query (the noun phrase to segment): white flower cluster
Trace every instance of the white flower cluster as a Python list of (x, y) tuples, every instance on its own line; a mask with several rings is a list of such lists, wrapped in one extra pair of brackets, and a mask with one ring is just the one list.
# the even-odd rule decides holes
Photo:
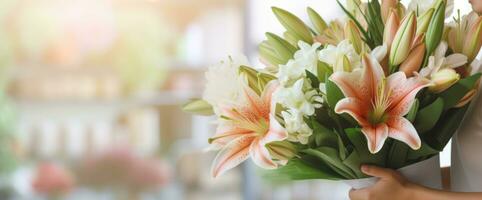
[(280, 81), (281, 86), (274, 95), (274, 101), (278, 103), (288, 110), (281, 113), (285, 122), (285, 127), (289, 135), (288, 140), (305, 144), (308, 142), (308, 138), (313, 132), (311, 128), (305, 123), (305, 117), (314, 115), (315, 108), (321, 105), (322, 98), (319, 95), (315, 88), (312, 88), (310, 83), (306, 76), (306, 70), (316, 76), (318, 72), (317, 68), (318, 62), (318, 49), (321, 45), (317, 43), (310, 45), (302, 41), (299, 41), (298, 45), (300, 49), (294, 55), (294, 59), (290, 60), (286, 65), (280, 65), (277, 76)]
[(321, 50), (318, 50), (321, 45), (317, 43), (310, 45), (302, 41), (298, 43), (300, 49), (294, 54), (294, 58), (289, 60), (287, 64), (279, 66), (277, 77), (280, 81), (281, 86), (274, 95), (274, 101), (287, 109), (281, 113), (285, 123), (285, 127), (289, 134), (288, 140), (301, 143), (306, 144), (313, 131), (305, 122), (305, 118), (314, 115), (316, 108), (320, 107), (323, 102), (321, 95), (326, 92), (324, 83), (316, 88), (312, 87), (311, 82), (306, 73), (307, 71), (317, 76), (318, 74), (318, 62), (321, 61), (329, 65), (335, 71), (344, 70), (344, 66), (340, 69), (336, 69), (336, 62), (339, 62), (340, 57), (349, 61), (350, 66), (346, 66), (351, 70), (360, 68), (361, 64), (361, 59), (347, 39), (336, 46), (330, 45)]

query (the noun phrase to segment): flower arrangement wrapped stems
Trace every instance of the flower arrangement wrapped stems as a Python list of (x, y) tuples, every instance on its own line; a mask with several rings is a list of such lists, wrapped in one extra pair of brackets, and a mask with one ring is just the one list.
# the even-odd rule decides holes
[[(303, 180), (308, 179), (352, 180), (370, 178), (360, 171), (361, 164), (370, 164), (401, 170), (413, 181), (417, 181), (422, 177), (429, 179), (427, 172), (437, 172), (437, 155), (445, 146), (456, 131), (478, 87), (480, 76), (479, 69), (480, 63), (473, 55), (482, 45), (480, 33), (482, 28), (481, 17), (473, 13), (446, 24), (445, 19), (453, 11), (453, 1), (448, 0), (422, 1), (412, 1), (407, 7), (396, 0), (371, 0), (366, 3), (356, 0), (349, 0), (346, 5), (339, 3), (347, 16), (328, 23), (311, 7), (307, 10), (311, 23), (311, 27), (291, 13), (280, 8), (273, 8), (273, 12), (285, 29), (282, 36), (271, 33), (266, 33), (267, 39), (260, 44), (259, 51), (264, 68), (252, 68), (245, 62), (232, 59), (210, 68), (206, 74), (207, 82), (206, 89), (202, 99), (197, 99), (185, 104), (184, 110), (193, 113), (216, 116), (218, 127), (215, 134), (209, 141), (212, 150), (220, 150), (213, 165), (212, 175), (217, 177), (250, 157), (256, 165), (266, 169), (264, 176), (273, 179)], [(437, 188), (441, 180), (439, 176), (420, 183)], [(463, 36), (459, 33), (468, 28), (476, 33)]]

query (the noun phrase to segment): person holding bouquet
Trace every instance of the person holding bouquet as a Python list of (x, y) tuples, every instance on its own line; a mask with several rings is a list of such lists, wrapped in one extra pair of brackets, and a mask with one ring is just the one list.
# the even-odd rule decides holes
[[(371, 166), (366, 165), (361, 168), (364, 173), (371, 176), (379, 177), (380, 179), (374, 186), (357, 190), (352, 189), (349, 195), (352, 200), (379, 200), (383, 199), (402, 200), (407, 199), (416, 200), (421, 199), (426, 200), (430, 199), (445, 200), (469, 200), (482, 199), (482, 159), (478, 153), (482, 151), (482, 95), (479, 94), (479, 98), (475, 99), (471, 108), (454, 139), (453, 144), (451, 178), (452, 191), (461, 191), (459, 192), (453, 192), (430, 189), (410, 182), (394, 170)], [(482, 0), (468, 0), (472, 5), (473, 10), (480, 15), (482, 14)]]

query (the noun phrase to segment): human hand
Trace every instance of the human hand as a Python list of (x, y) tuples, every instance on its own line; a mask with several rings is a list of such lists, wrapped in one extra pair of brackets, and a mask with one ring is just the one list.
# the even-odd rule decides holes
[(414, 185), (406, 180), (402, 175), (395, 171), (390, 169), (380, 168), (380, 167), (364, 165), (361, 169), (363, 173), (372, 176), (380, 178), (380, 180), (373, 186), (357, 190), (352, 189), (349, 193), (350, 200), (384, 200), (388, 199), (395, 200), (403, 200), (410, 199), (412, 195), (412, 189)]

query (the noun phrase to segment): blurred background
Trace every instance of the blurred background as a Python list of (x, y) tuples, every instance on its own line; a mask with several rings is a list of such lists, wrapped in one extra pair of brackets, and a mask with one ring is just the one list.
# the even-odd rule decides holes
[[(64, 0), (0, 0), (0, 200), (68, 199), (73, 200), (109, 199), (122, 200), (159, 199), (217, 200), (258, 199), (346, 199), (347, 187), (340, 183), (325, 181), (308, 181), (292, 183), (275, 183), (259, 178), (257, 168), (249, 162), (216, 179), (211, 178), (209, 171), (214, 154), (205, 152), (208, 137), (213, 133), (213, 118), (192, 116), (181, 111), (179, 107), (189, 99), (202, 96), (204, 73), (208, 66), (232, 55), (247, 55), (254, 66), (262, 67), (257, 58), (257, 44), (263, 40), (265, 31), (282, 33), (282, 29), (271, 12), (270, 6), (280, 6), (307, 20), (306, 7), (311, 6), (329, 21), (343, 14), (334, 1), (315, 0)], [(456, 6), (464, 13), (470, 9), (466, 1), (456, 1)], [(446, 154), (442, 163), (449, 163), (450, 157)]]

